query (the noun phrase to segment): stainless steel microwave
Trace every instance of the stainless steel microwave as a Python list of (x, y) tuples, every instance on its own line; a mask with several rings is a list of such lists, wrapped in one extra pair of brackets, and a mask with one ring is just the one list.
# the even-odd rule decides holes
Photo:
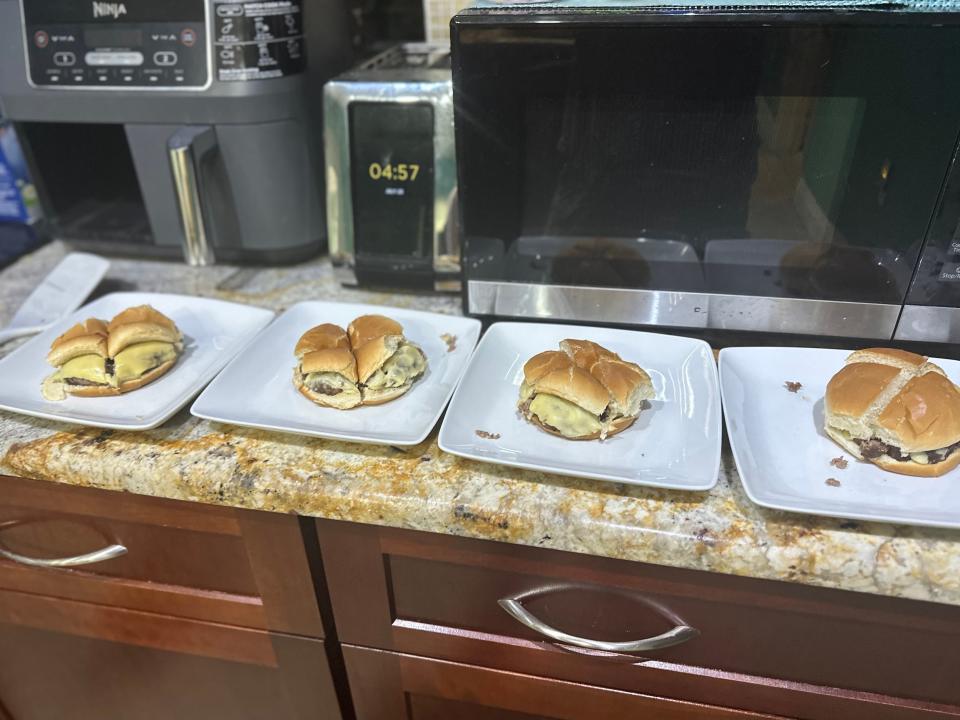
[(563, 4), (479, 5), (452, 19), (453, 75), (465, 310), (472, 315), (939, 342), (960, 342), (960, 169), (956, 158), (960, 133), (960, 15), (929, 10), (934, 3), (710, 3), (636, 3), (594, 7), (582, 0)]

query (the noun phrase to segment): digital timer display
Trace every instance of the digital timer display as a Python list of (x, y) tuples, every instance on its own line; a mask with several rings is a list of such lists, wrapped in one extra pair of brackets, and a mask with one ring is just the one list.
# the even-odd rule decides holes
[(369, 165), (368, 172), (371, 179), (376, 180), (383, 180), (390, 181), (395, 180), (399, 182), (416, 181), (418, 175), (420, 170), (420, 165), (413, 163), (387, 163), (383, 165), (377, 162), (374, 162)]
[(357, 256), (431, 259), (433, 246), (434, 162), (433, 148), (434, 124), (433, 106), (427, 103), (352, 102), (349, 109), (354, 241)]

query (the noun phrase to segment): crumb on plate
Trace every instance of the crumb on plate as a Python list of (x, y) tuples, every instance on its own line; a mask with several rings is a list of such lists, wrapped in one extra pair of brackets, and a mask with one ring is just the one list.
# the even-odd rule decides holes
[(785, 381), (784, 386), (788, 391), (792, 393), (797, 393), (802, 387), (802, 383), (795, 381)]
[(840, 456), (830, 460), (830, 465), (837, 468), (842, 470), (847, 468), (848, 464), (847, 458), (846, 460), (844, 456)]
[(456, 349), (457, 345), (457, 336), (453, 335), (449, 333), (444, 333), (439, 337), (447, 344), (447, 352), (452, 352)]
[(840, 481), (835, 478), (826, 478), (825, 484), (832, 487), (840, 487), (841, 485)]
[(485, 439), (489, 439), (493, 440), (500, 439), (501, 435), (498, 433), (493, 433), (483, 430), (475, 430), (475, 434), (479, 437)]

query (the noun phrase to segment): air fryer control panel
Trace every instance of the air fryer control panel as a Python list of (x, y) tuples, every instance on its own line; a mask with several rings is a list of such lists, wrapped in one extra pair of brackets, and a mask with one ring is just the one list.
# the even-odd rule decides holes
[(82, 88), (150, 88), (179, 89), (204, 87), (209, 80), (205, 0), (164, 0), (160, 2), (145, 0), (100, 1), (96, 0), (21, 0), (29, 79), (34, 86)]

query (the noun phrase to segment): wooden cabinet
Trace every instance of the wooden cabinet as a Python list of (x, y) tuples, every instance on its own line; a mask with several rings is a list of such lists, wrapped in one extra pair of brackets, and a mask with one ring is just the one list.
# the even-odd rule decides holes
[(649, 718), (653, 720), (772, 720), (775, 716), (729, 709), (630, 692), (614, 691), (589, 685), (384, 651), (345, 646), (344, 651), (358, 720), (581, 720), (620, 720), (624, 718)]
[(15, 720), (50, 720), (69, 717), (81, 720), (210, 720), (214, 718), (246, 719), (335, 720), (339, 712), (324, 645), (322, 641), (109, 607), (0, 590), (0, 695)]
[[(317, 594), (324, 592), (320, 575), (311, 570), (319, 555), (304, 540), (302, 520), (294, 516), (246, 511), (12, 478), (0, 478), (0, 702), (14, 720), (49, 720), (65, 717), (87, 720), (219, 719), (338, 720), (341, 714), (330, 658), (339, 658), (339, 647), (327, 640)], [(51, 561), (73, 563), (65, 567), (51, 566)]]
[[(234, 625), (323, 638), (324, 632), (300, 525), (296, 516), (240, 510), (3, 476), (0, 497), (0, 588)], [(9, 559), (11, 553), (28, 561), (73, 558), (120, 545), (124, 551), (116, 557), (67, 567), (32, 566)]]
[[(317, 522), (338, 638), (344, 643), (451, 662), (528, 676), (764, 714), (823, 720), (838, 718), (872, 720), (929, 717), (960, 717), (960, 690), (954, 669), (960, 666), (960, 609), (946, 606), (626, 562), (490, 542), (329, 521)], [(637, 655), (580, 648), (552, 641), (507, 614), (498, 601), (516, 598), (535, 618), (556, 629), (583, 638), (619, 643), (659, 635), (676, 626), (692, 626), (700, 634), (682, 644)]]

